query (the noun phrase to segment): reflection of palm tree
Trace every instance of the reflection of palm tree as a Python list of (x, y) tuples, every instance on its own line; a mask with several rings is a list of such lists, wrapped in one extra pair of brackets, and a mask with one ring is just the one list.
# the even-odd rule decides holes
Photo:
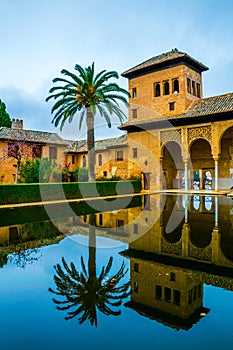
[(55, 267), (56, 275), (53, 277), (57, 288), (56, 292), (49, 287), (49, 291), (59, 296), (65, 297), (65, 300), (61, 301), (54, 299), (53, 300), (57, 307), (58, 310), (70, 310), (65, 318), (66, 320), (71, 319), (77, 316), (80, 324), (81, 324), (88, 319), (92, 326), (94, 323), (97, 327), (97, 309), (104, 314), (118, 316), (122, 312), (117, 307), (121, 305), (123, 299), (129, 295), (130, 281), (129, 281), (119, 287), (118, 285), (121, 279), (125, 276), (128, 271), (123, 262), (118, 272), (110, 277), (109, 275), (112, 265), (113, 259), (111, 256), (106, 267), (102, 267), (99, 277), (96, 276), (96, 249), (95, 220), (95, 215), (91, 213), (89, 223), (91, 224), (89, 228), (89, 247), (88, 270), (87, 270), (82, 256), (81, 259), (82, 272), (78, 272), (72, 261), (69, 267), (64, 258), (62, 258), (63, 268), (59, 263)]
[(117, 285), (127, 272), (124, 262), (122, 264), (118, 272), (112, 276), (108, 278), (108, 276), (112, 266), (113, 259), (111, 256), (106, 267), (103, 267), (99, 277), (93, 276), (89, 269), (88, 273), (82, 257), (81, 258), (82, 272), (79, 273), (72, 262), (69, 267), (64, 258), (62, 258), (63, 269), (59, 263), (55, 267), (57, 275), (54, 276), (54, 280), (56, 284), (57, 292), (49, 288), (49, 290), (57, 295), (61, 295), (65, 297), (65, 301), (52, 300), (58, 305), (57, 310), (68, 310), (73, 308), (74, 310), (68, 312), (68, 316), (65, 317), (66, 320), (71, 319), (77, 316), (81, 325), (88, 318), (91, 323), (97, 325), (97, 309), (104, 314), (117, 316), (122, 312), (118, 309), (117, 311), (110, 307), (117, 307), (121, 305), (122, 299), (126, 298), (129, 294), (128, 290), (130, 285), (130, 281), (118, 287)]

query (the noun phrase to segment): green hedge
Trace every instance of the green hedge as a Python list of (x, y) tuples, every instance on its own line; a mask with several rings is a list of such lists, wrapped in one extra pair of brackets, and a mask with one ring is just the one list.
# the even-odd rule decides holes
[(110, 196), (120, 194), (139, 193), (141, 190), (141, 182), (138, 180), (133, 180), (127, 181), (121, 180), (123, 181), (106, 181), (83, 183), (58, 183), (24, 184), (0, 185), (0, 204), (14, 204), (47, 201), (56, 200), (71, 199), (86, 198)]

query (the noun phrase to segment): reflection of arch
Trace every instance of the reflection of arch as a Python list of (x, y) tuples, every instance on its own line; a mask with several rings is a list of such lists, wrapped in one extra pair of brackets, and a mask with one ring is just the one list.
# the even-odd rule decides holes
[(211, 180), (206, 177), (206, 173), (214, 174), (215, 167), (211, 152), (211, 147), (210, 142), (203, 138), (199, 138), (194, 140), (190, 143), (190, 157), (192, 165), (193, 171), (191, 177), (192, 183), (192, 187), (198, 187), (201, 189), (212, 189), (212, 176)]
[(196, 211), (194, 212), (190, 212), (189, 214), (189, 218), (190, 230), (189, 237), (190, 241), (195, 247), (204, 248), (210, 245), (212, 238), (212, 233), (214, 225), (214, 215), (208, 212), (203, 213), (201, 217), (200, 215), (200, 211)]
[(179, 144), (177, 142), (173, 141), (168, 141), (162, 148), (162, 168), (166, 184), (163, 184), (163, 188), (171, 189), (172, 188), (182, 188), (182, 178), (184, 170), (183, 160), (182, 159), (181, 152), (181, 148)]
[(233, 162), (232, 158), (233, 150), (233, 127), (229, 127), (231, 128), (226, 129), (224, 133), (222, 135), (220, 141), (220, 148), (219, 167), (219, 171), (220, 187), (228, 188), (232, 186), (233, 182)]

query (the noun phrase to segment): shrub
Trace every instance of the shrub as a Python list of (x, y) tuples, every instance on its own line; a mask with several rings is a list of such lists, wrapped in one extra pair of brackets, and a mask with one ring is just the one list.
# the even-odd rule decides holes
[(74, 176), (75, 181), (80, 182), (87, 182), (88, 180), (88, 169), (86, 168), (76, 168), (73, 174)]

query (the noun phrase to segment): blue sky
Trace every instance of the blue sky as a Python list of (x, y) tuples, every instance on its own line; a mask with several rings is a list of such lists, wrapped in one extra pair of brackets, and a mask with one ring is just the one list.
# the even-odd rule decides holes
[[(104, 69), (115, 70), (120, 73), (151, 57), (170, 50), (174, 48), (186, 52), (209, 67), (209, 71), (203, 73), (204, 97), (233, 92), (233, 46), (232, 42), (233, 34), (233, 3), (228, 0), (194, 0), (143, 0), (94, 1), (88, 0), (0, 0), (1, 15), (0, 26), (1, 49), (0, 64), (0, 99), (5, 102), (10, 117), (23, 119), (25, 129), (52, 131), (61, 132), (51, 124), (52, 117), (50, 113), (52, 103), (45, 102), (54, 77), (60, 76), (61, 69), (65, 68), (72, 71), (76, 62), (86, 67), (94, 61), (97, 71)], [(61, 135), (67, 138), (83, 138), (83, 131), (78, 132), (78, 123), (74, 120), (72, 125), (65, 127)], [(120, 135), (115, 121), (111, 130), (100, 125), (96, 133), (97, 137)], [(127, 80), (121, 77), (117, 82), (127, 89)]]

